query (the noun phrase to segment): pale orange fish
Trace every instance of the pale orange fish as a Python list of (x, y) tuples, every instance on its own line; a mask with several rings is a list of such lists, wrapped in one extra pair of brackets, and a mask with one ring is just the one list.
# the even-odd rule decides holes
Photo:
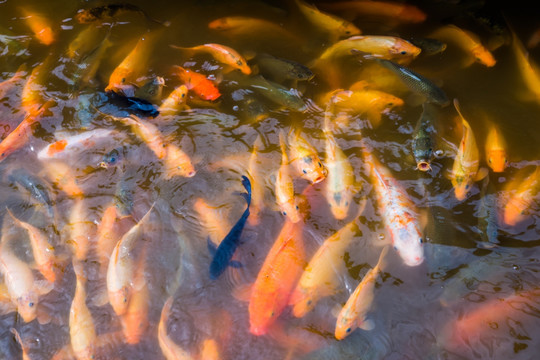
[(175, 176), (190, 177), (195, 177), (196, 171), (193, 165), (190, 157), (179, 147), (172, 143), (168, 143), (165, 147), (166, 151), (166, 155), (164, 159), (164, 168), (163, 173), (165, 179), (170, 179)]
[(18, 258), (9, 247), (10, 237), (8, 234), (9, 227), (6, 226), (6, 221), (4, 221), (2, 236), (0, 240), (0, 271), (4, 276), (4, 281), (12, 301), (22, 319), (26, 322), (34, 320), (37, 316), (39, 296), (47, 294), (53, 287), (52, 283), (45, 280), (36, 280), (29, 265)]
[(326, 152), (325, 164), (328, 174), (325, 183), (325, 195), (330, 207), (332, 213), (337, 220), (342, 220), (347, 217), (349, 208), (353, 200), (353, 196), (357, 188), (354, 174), (354, 170), (348, 158), (338, 144), (334, 136), (330, 127), (330, 109), (327, 107), (324, 123), (323, 131), (326, 138), (325, 144)]
[(258, 274), (252, 289), (249, 304), (250, 333), (258, 336), (266, 334), (268, 330), (288, 304), (291, 293), (302, 272), (304, 265), (303, 225), (303, 221), (294, 223), (287, 219), (277, 239), (270, 250)]
[(490, 121), (488, 124), (488, 134), (485, 143), (485, 149), (486, 159), (490, 168), (495, 172), (503, 172), (508, 164), (508, 160), (506, 151), (507, 147), (506, 142), (500, 129), (500, 128)]
[(7, 156), (23, 147), (30, 139), (33, 134), (32, 125), (40, 121), (45, 114), (49, 114), (48, 109), (55, 104), (54, 100), (48, 100), (39, 110), (35, 110), (33, 113), (27, 114), (21, 123), (0, 142), (0, 162), (4, 160)]
[(144, 244), (144, 248), (140, 257), (140, 260), (137, 267), (137, 272), (135, 276), (134, 283), (141, 284), (139, 289), (134, 289), (129, 302), (126, 312), (121, 317), (121, 321), (126, 343), (131, 344), (138, 344), (144, 335), (149, 325), (148, 318), (148, 312), (150, 304), (149, 291), (148, 285), (145, 277), (146, 263), (146, 254), (147, 244)]
[(532, 33), (527, 42), (527, 48), (532, 49), (536, 47), (540, 42), (540, 28), (537, 29)]
[(104, 32), (108, 28), (89, 25), (78, 33), (76, 37), (69, 43), (66, 53), (69, 58), (78, 60), (82, 58), (89, 53), (98, 46), (101, 40), (105, 38)]
[(15, 328), (11, 328), (10, 330), (14, 335), (21, 347), (22, 353), (22, 359), (25, 360), (31, 360), (30, 356), (28, 354), (29, 350), (29, 346), (23, 342), (23, 341), (19, 333)]
[(12, 91), (18, 89), (19, 83), (23, 82), (24, 78), (27, 74), (26, 65), (22, 64), (18, 69), (10, 78), (0, 82), (0, 98), (3, 98)]
[(540, 103), (540, 69), (537, 64), (530, 57), (522, 42), (514, 31), (512, 31), (512, 49), (517, 61), (517, 65), (521, 75), (522, 79), (536, 101)]
[(454, 105), (463, 125), (463, 133), (453, 165), (452, 171), (450, 175), (450, 179), (454, 188), (456, 198), (461, 201), (465, 199), (469, 190), (475, 181), (484, 177), (488, 174), (485, 170), (479, 171), (479, 152), (473, 131), (470, 126), (461, 113), (457, 99), (454, 99)]
[(194, 208), (203, 227), (209, 238), (217, 247), (229, 232), (232, 226), (226, 219), (226, 216), (222, 212), (220, 208), (209, 205), (203, 198), (196, 198), (194, 204)]
[(540, 169), (537, 165), (534, 172), (525, 179), (523, 180), (516, 180), (511, 182), (505, 187), (505, 191), (510, 193), (509, 197), (504, 206), (503, 211), (503, 219), (504, 223), (510, 226), (513, 226), (525, 219), (528, 211), (532, 205), (535, 197), (536, 197), (540, 188)]
[(291, 157), (290, 163), (295, 167), (299, 175), (313, 184), (323, 181), (326, 177), (328, 171), (327, 170), (322, 163), (315, 148), (301, 135), (300, 131), (295, 131), (291, 130), (288, 137)]
[(82, 265), (73, 263), (76, 275), (76, 284), (75, 293), (72, 302), (69, 315), (69, 327), (71, 346), (77, 360), (89, 360), (94, 359), (96, 335), (95, 325), (91, 313), (86, 304), (87, 297), (85, 288), (86, 284), (86, 280), (82, 273)]
[(136, 248), (140, 246), (142, 237), (144, 234), (144, 227), (153, 210), (153, 205), (138, 223), (132, 227), (127, 233), (123, 235), (114, 248), (110, 258), (107, 274), (107, 289), (109, 297), (109, 301), (115, 312), (119, 317), (127, 311), (130, 300), (134, 291), (139, 291), (145, 285), (141, 278), (136, 278), (135, 273), (137, 267), (134, 252)]
[(259, 151), (262, 144), (262, 140), (260, 135), (258, 135), (253, 145), (253, 149), (249, 159), (247, 172), (251, 183), (252, 195), (250, 209), (250, 215), (247, 221), (252, 225), (257, 225), (260, 221), (260, 213), (264, 207), (264, 200), (265, 192), (264, 185), (264, 180), (260, 173), (261, 167), (261, 162), (259, 159)]
[(49, 74), (48, 68), (49, 66), (49, 58), (33, 68), (26, 80), (21, 93), (21, 104), (27, 115), (30, 114), (34, 114), (44, 103), (45, 79)]
[(319, 7), (331, 11), (337, 11), (346, 12), (348, 16), (356, 18), (360, 17), (373, 18), (381, 18), (390, 22), (395, 21), (402, 23), (420, 23), (426, 20), (427, 16), (425, 12), (415, 6), (401, 2), (388, 1), (366, 0), (349, 0), (345, 1), (323, 2), (318, 4)]
[(208, 29), (219, 31), (230, 35), (236, 37), (243, 35), (248, 35), (250, 36), (255, 33), (262, 35), (270, 34), (283, 40), (299, 42), (301, 39), (296, 34), (288, 30), (281, 25), (264, 19), (245, 16), (225, 16), (211, 21), (208, 25)]
[(45, 45), (49, 45), (55, 42), (55, 35), (52, 29), (48, 20), (43, 16), (27, 9), (26, 7), (20, 7), (20, 11), (23, 15), (26, 22), (34, 34), (38, 41)]
[(93, 239), (95, 234), (95, 225), (92, 221), (88, 219), (88, 213), (83, 200), (79, 198), (74, 200), (74, 204), (70, 211), (69, 222), (66, 226), (68, 239), (66, 242), (72, 246), (74, 255), (78, 261), (85, 261), (91, 245), (91, 239)]
[(481, 42), (478, 36), (470, 31), (462, 29), (455, 25), (451, 24), (441, 27), (428, 36), (448, 43), (453, 43), (459, 46), (471, 56), (473, 60), (488, 67), (492, 67), (496, 64), (496, 60), (492, 54)]
[(206, 339), (203, 341), (201, 353), (199, 359), (202, 360), (217, 360), (221, 359), (218, 343), (215, 340), (211, 339)]
[(17, 307), (16, 306), (12, 301), (7, 287), (4, 283), (0, 283), (0, 314), (3, 315), (8, 314), (12, 312), (16, 312), (17, 311)]
[(357, 219), (355, 219), (349, 223), (331, 236), (325, 240), (313, 256), (302, 274), (298, 283), (289, 300), (289, 304), (293, 306), (293, 315), (296, 317), (303, 317), (314, 308), (320, 298), (332, 295), (336, 292), (340, 274), (345, 268), (345, 264), (342, 258), (346, 249), (355, 237), (355, 235), (358, 230)]
[(157, 34), (155, 33), (149, 33), (142, 36), (132, 50), (114, 70), (110, 76), (108, 85), (105, 89), (105, 91), (114, 91), (123, 94), (135, 84), (140, 76), (142, 76), (147, 70), (149, 60), (151, 56)]
[(340, 38), (362, 34), (361, 30), (357, 26), (352, 23), (335, 15), (320, 11), (316, 6), (309, 4), (302, 0), (294, 0), (297, 7), (309, 22), (318, 29), (327, 32), (332, 40), (336, 40)]
[(232, 48), (224, 45), (213, 43), (209, 43), (205, 44), (192, 47), (182, 47), (171, 45), (173, 48), (191, 52), (202, 52), (207, 53), (214, 57), (218, 61), (239, 70), (243, 73), (247, 75), (251, 74), (251, 69), (242, 55)]
[(111, 255), (114, 248), (119, 239), (116, 227), (118, 216), (115, 204), (110, 204), (104, 211), (100, 222), (97, 228), (96, 237), (96, 253), (100, 267), (100, 273), (105, 279)]
[(26, 222), (20, 220), (13, 215), (9, 209), (6, 210), (16, 225), (26, 230), (29, 236), (31, 246), (35, 262), (39, 271), (49, 282), (54, 283), (57, 277), (57, 272), (61, 271), (59, 258), (55, 254), (55, 250), (48, 240), (46, 234), (34, 226)]
[(280, 131), (279, 138), (282, 156), (281, 164), (279, 170), (277, 171), (275, 185), (275, 194), (277, 203), (283, 215), (287, 217), (291, 222), (295, 223), (300, 220), (299, 209), (295, 197), (293, 179), (290, 173), (290, 168), (285, 145), (284, 135)]
[(157, 126), (153, 124), (134, 115), (129, 116), (131, 117), (126, 117), (114, 118), (126, 125), (130, 126), (132, 131), (152, 150), (158, 159), (164, 159), (167, 155), (168, 152), (162, 135)]
[(77, 179), (73, 173), (73, 167), (62, 161), (47, 160), (42, 162), (43, 168), (46, 175), (50, 180), (56, 186), (70, 197), (81, 197), (84, 193), (78, 183)]
[(193, 91), (199, 97), (204, 100), (214, 101), (221, 97), (221, 94), (218, 88), (213, 81), (209, 79), (203, 74), (178, 66), (173, 67), (174, 72), (185, 85), (188, 89)]
[(365, 330), (372, 330), (374, 326), (372, 320), (367, 320), (366, 316), (373, 304), (374, 296), (375, 284), (379, 274), (384, 264), (384, 259), (389, 247), (385, 246), (381, 252), (377, 265), (366, 273), (361, 281), (349, 298), (341, 310), (336, 321), (335, 336), (337, 340), (342, 340), (354, 331), (358, 327)]
[(188, 106), (186, 104), (188, 90), (187, 86), (181, 85), (174, 89), (169, 95), (162, 103), (158, 109), (160, 115), (173, 115), (177, 113)]
[(179, 346), (168, 336), (167, 331), (167, 323), (168, 319), (171, 309), (173, 301), (173, 297), (170, 297), (166, 302), (163, 307), (158, 327), (158, 340), (160, 348), (164, 357), (168, 360), (191, 360), (195, 359), (186, 351)]

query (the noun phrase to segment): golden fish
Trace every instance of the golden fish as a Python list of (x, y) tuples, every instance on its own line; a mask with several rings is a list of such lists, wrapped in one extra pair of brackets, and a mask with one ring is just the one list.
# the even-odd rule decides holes
[(420, 23), (426, 20), (427, 16), (425, 12), (413, 5), (401, 2), (393, 1), (363, 0), (349, 0), (345, 1), (322, 2), (318, 5), (322, 8), (331, 11), (340, 11), (346, 13), (350, 16), (354, 16), (354, 18), (362, 17), (371, 18), (380, 18), (388, 22), (411, 23)]
[(69, 165), (62, 161), (55, 161), (51, 159), (42, 162), (45, 174), (49, 178), (51, 182), (70, 197), (79, 197), (83, 195), (83, 191), (80, 187), (77, 179), (72, 172), (73, 168)]
[(211, 55), (218, 61), (239, 70), (243, 73), (247, 75), (251, 74), (251, 70), (243, 56), (239, 54), (236, 50), (224, 45), (213, 43), (205, 44), (187, 48), (188, 47), (182, 47), (171, 45), (173, 48), (191, 52), (203, 52), (207, 53)]
[(91, 314), (86, 304), (87, 298), (85, 288), (86, 284), (86, 280), (80, 272), (82, 272), (81, 265), (74, 265), (74, 268), (79, 267), (79, 270), (76, 270), (76, 287), (69, 314), (69, 326), (71, 346), (77, 360), (89, 360), (94, 359), (96, 332), (94, 322)]
[(89, 220), (84, 201), (81, 199), (76, 199), (73, 207), (70, 212), (69, 222), (66, 227), (69, 231), (68, 233), (69, 239), (67, 242), (73, 247), (73, 251), (76, 259), (80, 261), (84, 261), (90, 248), (90, 239), (93, 239), (93, 235), (95, 230), (95, 224)]
[(48, 20), (44, 17), (32, 11), (28, 11), (26, 7), (21, 7), (20, 10), (24, 17), (26, 22), (34, 34), (38, 41), (45, 45), (49, 45), (55, 42), (55, 35), (51, 28)]
[(366, 320), (366, 316), (373, 304), (374, 297), (375, 283), (380, 272), (384, 264), (384, 259), (389, 247), (385, 246), (381, 252), (377, 265), (367, 272), (353, 293), (352, 293), (340, 312), (337, 319), (335, 333), (336, 339), (341, 340), (348, 336), (353, 331), (358, 327), (367, 330), (372, 330), (375, 324), (370, 320)]
[(512, 31), (512, 50), (516, 57), (518, 68), (522, 76), (522, 79), (530, 92), (531, 92), (534, 98), (538, 102), (540, 102), (540, 69), (536, 63), (531, 59), (523, 44), (514, 31)]
[(132, 114), (130, 117), (113, 118), (119, 121), (126, 125), (130, 126), (132, 130), (154, 153), (158, 159), (164, 159), (167, 155), (168, 152), (166, 147), (161, 133), (156, 125), (140, 118)]
[(176, 176), (189, 177), (195, 176), (196, 172), (193, 165), (190, 157), (179, 147), (172, 143), (168, 143), (165, 147), (166, 151), (166, 155), (164, 159), (164, 168), (163, 173), (165, 179), (170, 179)]
[(163, 307), (158, 327), (158, 340), (160, 348), (164, 357), (168, 360), (190, 360), (194, 359), (189, 353), (180, 347), (168, 336), (167, 331), (167, 322), (172, 305), (173, 301), (171, 296), (166, 302)]
[(106, 28), (104, 27), (98, 27), (91, 25), (89, 25), (81, 31), (78, 34), (69, 44), (66, 53), (69, 58), (74, 59), (79, 59), (96, 47), (99, 43), (104, 37), (103, 33)]
[(279, 138), (282, 155), (281, 165), (276, 175), (275, 192), (277, 203), (281, 210), (282, 214), (288, 218), (291, 222), (295, 223), (300, 220), (298, 209), (299, 209), (295, 198), (293, 180), (290, 172), (290, 168), (285, 145), (284, 135), (280, 131)]
[(540, 167), (536, 166), (535, 171), (524, 180), (519, 182), (515, 180), (509, 183), (505, 188), (506, 191), (511, 193), (503, 208), (503, 219), (504, 223), (510, 226), (513, 226), (525, 219), (527, 211), (531, 206), (535, 197), (538, 193), (540, 186)]
[(315, 148), (301, 135), (299, 131), (295, 131), (291, 130), (288, 137), (291, 156), (290, 162), (296, 169), (299, 175), (313, 184), (323, 181), (326, 177), (328, 171), (327, 170), (322, 163)]
[(506, 150), (507, 146), (499, 127), (494, 124), (490, 122), (488, 125), (488, 133), (485, 144), (485, 149), (486, 157), (489, 167), (495, 172), (503, 172), (506, 167), (508, 163), (507, 155)]
[(159, 113), (162, 115), (173, 115), (177, 113), (186, 107), (187, 107), (186, 103), (188, 91), (187, 85), (181, 85), (173, 90), (169, 95), (162, 103), (158, 109)]

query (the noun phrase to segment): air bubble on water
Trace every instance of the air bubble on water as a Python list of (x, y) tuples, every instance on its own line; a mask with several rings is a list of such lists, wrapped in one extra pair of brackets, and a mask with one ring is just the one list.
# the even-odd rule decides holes
[(442, 157), (444, 155), (444, 151), (440, 149), (438, 150), (436, 150), (434, 154), (435, 154), (436, 157)]
[(379, 234), (378, 237), (380, 241), (381, 239), (381, 241), (385, 239), (385, 235), (383, 234)]
[(232, 107), (233, 111), (238, 111), (239, 110), (239, 106), (237, 105), (235, 105)]
[(520, 267), (518, 266), (520, 265), (514, 265), (516, 264), (512, 265), (512, 268), (517, 271), (517, 269), (518, 271)]

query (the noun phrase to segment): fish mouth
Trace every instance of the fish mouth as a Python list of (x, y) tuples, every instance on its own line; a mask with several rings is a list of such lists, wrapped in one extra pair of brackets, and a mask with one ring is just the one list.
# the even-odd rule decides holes
[(422, 162), (418, 162), (417, 167), (417, 169), (424, 172), (433, 170), (432, 169), (431, 166), (428, 162), (424, 161), (420, 161)]
[(421, 264), (425, 258), (418, 256), (412, 259), (407, 259), (404, 261), (406, 265), (411, 266), (417, 266)]

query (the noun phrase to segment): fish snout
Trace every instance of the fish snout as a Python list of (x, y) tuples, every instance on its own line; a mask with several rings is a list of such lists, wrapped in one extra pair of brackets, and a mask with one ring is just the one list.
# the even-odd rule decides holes
[(432, 170), (432, 169), (429, 163), (425, 161), (420, 161), (422, 162), (418, 162), (417, 167), (417, 169), (424, 172)]
[(250, 331), (253, 335), (260, 336), (265, 335), (267, 331), (265, 327), (261, 326), (250, 325)]

